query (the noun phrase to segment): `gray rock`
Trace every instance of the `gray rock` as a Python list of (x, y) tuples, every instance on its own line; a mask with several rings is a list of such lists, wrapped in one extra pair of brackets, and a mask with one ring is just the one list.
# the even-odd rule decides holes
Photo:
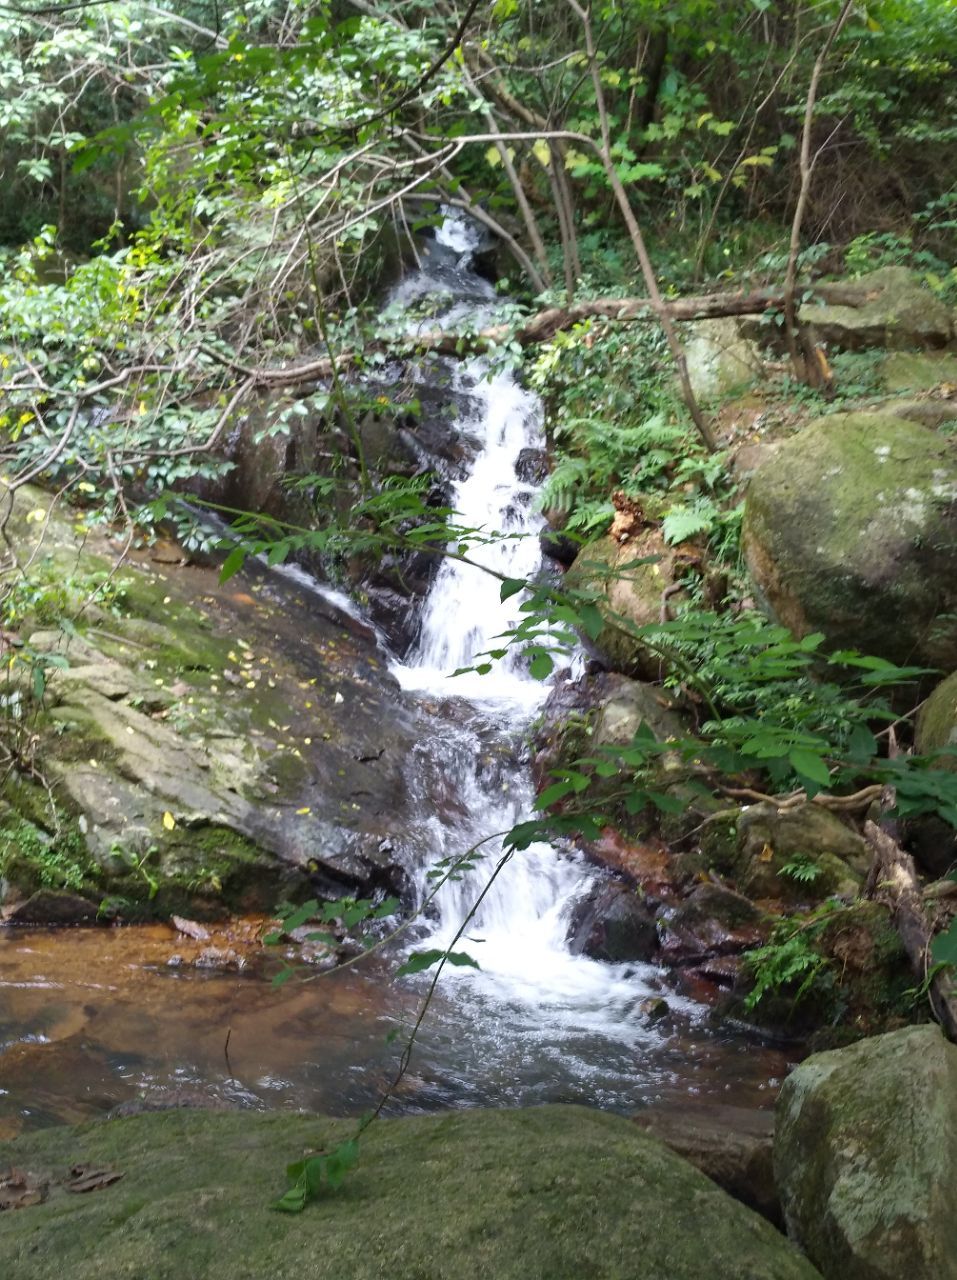
[(737, 322), (732, 318), (717, 318), (698, 321), (686, 327), (683, 335), (686, 360), (692, 388), (696, 396), (707, 399), (725, 395), (735, 389), (751, 382), (762, 373), (762, 363), (757, 343), (742, 335)]
[[(678, 907), (665, 909), (659, 916), (658, 923), (663, 958), (673, 964), (697, 964), (717, 956), (734, 956), (763, 942), (767, 933), (762, 914), (747, 898), (719, 885), (709, 883), (698, 886)], [(733, 970), (726, 977), (733, 977)]]
[(761, 1214), (779, 1228), (784, 1223), (774, 1180), (773, 1163), (774, 1113), (718, 1104), (703, 1106), (656, 1106), (632, 1116), (635, 1122), (697, 1168), (735, 1198)]
[(98, 918), (99, 904), (70, 891), (42, 889), (36, 892), (24, 901), (16, 904), (4, 913), (5, 922), (10, 924), (51, 925), (64, 926), (90, 923)]
[(774, 1159), (776, 1177), (789, 1231), (828, 1280), (939, 1280), (953, 1275), (957, 1251), (957, 1048), (946, 1041), (935, 1025), (908, 1028), (859, 1042), (849, 1048), (814, 1055), (798, 1067), (785, 1083), (777, 1105)]
[(877, 347), (900, 350), (943, 347), (951, 341), (954, 334), (953, 319), (950, 308), (926, 287), (918, 274), (900, 266), (887, 266), (846, 284), (842, 288), (860, 291), (856, 305), (821, 305), (806, 302), (800, 309), (799, 316), (802, 323), (811, 326), (818, 340), (842, 349), (855, 350)]

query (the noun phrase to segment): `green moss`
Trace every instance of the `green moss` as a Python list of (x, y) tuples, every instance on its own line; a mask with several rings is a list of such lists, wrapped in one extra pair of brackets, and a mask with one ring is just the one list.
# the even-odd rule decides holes
[(59, 831), (51, 834), (10, 809), (0, 817), (0, 877), (6, 880), (26, 897), (40, 889), (66, 889), (82, 892), (96, 892), (101, 878), (100, 869), (89, 855), (82, 835), (72, 823), (62, 819)]
[(271, 1210), (270, 1203), (284, 1188), (283, 1166), (306, 1151), (334, 1145), (353, 1131), (354, 1123), (287, 1114), (169, 1112), (34, 1134), (0, 1148), (0, 1163), (56, 1176), (75, 1164), (117, 1168), (124, 1176), (115, 1185), (82, 1197), (55, 1189), (45, 1204), (0, 1216), (0, 1257), (13, 1263), (18, 1280), (88, 1280), (124, 1276), (153, 1280), (289, 1280), (325, 1272), (351, 1280), (617, 1280), (640, 1275), (643, 1280), (758, 1280), (811, 1280), (818, 1274), (772, 1227), (627, 1119), (578, 1107), (549, 1106), (524, 1110), (476, 1111), (379, 1121), (362, 1139), (359, 1165), (339, 1191), (325, 1195), (294, 1221)]
[(829, 642), (904, 663), (915, 661), (952, 670), (957, 664), (957, 458), (951, 445), (927, 428), (883, 413), (835, 414), (812, 423), (756, 472), (749, 487), (743, 533), (749, 570), (778, 618), (798, 635), (821, 630)]
[[(957, 671), (936, 688), (921, 711), (917, 731), (916, 746), (921, 753), (930, 753), (957, 746)], [(957, 772), (957, 754), (941, 758), (937, 766)]]

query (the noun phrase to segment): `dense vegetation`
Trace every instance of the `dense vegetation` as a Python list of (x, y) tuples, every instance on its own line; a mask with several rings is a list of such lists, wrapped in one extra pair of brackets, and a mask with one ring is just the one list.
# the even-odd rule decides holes
[[(695, 540), (699, 559), (677, 616), (634, 633), (660, 656), (664, 681), (695, 713), (687, 737), (663, 744), (648, 738), (564, 763), (540, 799), (543, 816), (512, 833), (516, 849), (550, 828), (593, 835), (607, 819), (687, 809), (691, 800), (742, 788), (785, 803), (797, 796), (889, 798), (901, 816), (931, 811), (957, 826), (956, 775), (909, 751), (919, 669), (848, 651), (825, 656), (819, 634), (797, 639), (754, 612), (739, 557), (740, 508), (711, 404), (700, 404), (688, 384), (673, 300), (767, 289), (760, 322), (781, 358), (773, 394), (781, 416), (867, 395), (873, 370), (866, 353), (823, 362), (798, 320), (796, 303), (822, 274), (858, 275), (889, 262), (912, 266), (938, 298), (957, 301), (957, 92), (954, 0), (795, 3), (719, 0), (472, 0), (468, 2), (261, 0), (226, 7), (200, 0), (170, 10), (136, 1), (54, 7), (0, 6), (0, 338), (2, 451), (10, 490), (39, 480), (82, 508), (86, 519), (146, 529), (168, 519), (195, 541), (176, 496), (226, 469), (221, 443), (255, 409), (272, 435), (290, 434), (305, 414), (325, 420), (335, 449), (327, 467), (289, 477), (308, 498), (308, 522), (239, 517), (226, 546), (228, 574), (253, 550), (277, 560), (310, 551), (335, 575), (346, 557), (441, 544), (458, 555), (477, 534), (430, 501), (423, 479), (382, 476), (365, 454), (360, 426), (377, 370), (394, 357), (480, 348), (520, 369), (546, 400), (552, 469), (541, 502), (573, 544), (608, 527), (614, 494), (651, 503), (668, 546)], [(496, 238), (501, 311), (494, 326), (409, 337), (402, 323), (379, 310), (383, 291), (447, 207), (465, 210)], [(594, 594), (541, 583), (530, 592), (513, 635), (540, 676), (552, 670), (557, 636), (598, 635), (602, 622)], [(14, 629), (26, 612), (70, 613), (76, 601), (10, 552), (4, 579), (4, 625)], [(802, 923), (765, 954), (761, 991), (818, 971)], [(374, 390), (378, 413), (415, 412), (401, 392), (391, 400)], [(7, 735), (11, 766), (25, 766), (22, 725)], [(35, 699), (42, 700), (47, 659), (30, 653)]]

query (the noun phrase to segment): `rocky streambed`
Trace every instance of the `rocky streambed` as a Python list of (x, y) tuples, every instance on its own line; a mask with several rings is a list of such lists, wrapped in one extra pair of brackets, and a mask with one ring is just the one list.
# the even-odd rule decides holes
[[(448, 680), (512, 620), (493, 583), (420, 562), (409, 600), (403, 568), (372, 587), (371, 610), (393, 638), (393, 652), (351, 602), (300, 572), (280, 576), (253, 565), (225, 585), (171, 543), (135, 552), (117, 574), (111, 537), (37, 492), (20, 491), (9, 528), (28, 555), (36, 548), (51, 597), (24, 602), (21, 629), (7, 636), (7, 703), (26, 727), (3, 791), (0, 1106), (5, 1135), (126, 1109), (191, 1105), (361, 1112), (379, 1097), (398, 1056), (387, 1035), (407, 1027), (422, 993), (421, 979), (394, 980), (396, 961), (412, 944), (446, 945), (487, 880), (501, 833), (530, 810), (535, 785), (588, 743), (625, 744), (639, 729), (663, 741), (680, 731), (682, 709), (655, 681), (661, 669), (615, 625), (659, 616), (663, 589), (680, 589), (688, 558), (665, 547), (656, 521), (626, 520), (580, 554), (570, 578), (595, 589), (605, 620), (593, 665), (578, 663), (553, 682), (546, 702), (519, 665), (506, 663), (493, 680)], [(907, 963), (884, 904), (852, 904), (869, 870), (860, 824), (813, 804), (722, 806), (691, 797), (682, 813), (653, 827), (609, 828), (585, 848), (532, 846), (498, 878), (464, 940), (482, 967), (454, 973), (435, 1000), (411, 1069), (389, 1103), (390, 1112), (581, 1102), (620, 1111), (719, 1098), (752, 1110), (766, 1107), (821, 1025), (850, 1040), (915, 1016)], [(952, 645), (952, 446), (925, 419), (926, 394), (909, 407), (827, 417), (807, 430), (820, 444), (762, 443), (744, 529), (754, 585), (797, 634), (832, 626), (834, 643), (946, 664)], [(530, 1125), (544, 1160), (513, 1177), (501, 1157), (484, 1183), (477, 1263), (510, 1274), (489, 1242), (498, 1192), (528, 1210), (529, 1198), (561, 1183), (561, 1215), (611, 1167), (596, 1149), (598, 1123), (648, 1211), (654, 1238), (676, 1242), (690, 1233), (674, 1206), (686, 1200), (705, 1212), (710, 1189), (665, 1160), (676, 1193), (660, 1211), (638, 1171), (666, 1158), (624, 1122), (562, 1110), (527, 1118), (439, 1120), (389, 1130), (387, 1168), (405, 1170), (401, 1133), (444, 1170), (443, 1135), (505, 1150)], [(278, 1135), (293, 1145), (320, 1141), (272, 1118), (129, 1118), (85, 1134), (24, 1137), (8, 1150), (37, 1183), (4, 1180), (0, 1194), (36, 1215), (6, 1236), (11, 1256), (46, 1275), (45, 1230), (79, 1255), (98, 1218), (64, 1210), (60, 1164), (120, 1163), (111, 1133), (129, 1154), (130, 1218), (141, 1214), (137, 1144), (157, 1145), (175, 1179), (211, 1144), (256, 1152)], [(468, 447), (443, 474), (447, 497), (470, 520), (514, 535), (491, 551), (506, 578), (535, 572), (539, 526), (526, 462), (540, 444), (538, 406), (513, 382), (484, 368), (446, 372), (468, 404), (458, 430)], [(813, 1058), (792, 1076), (777, 1171), (786, 1223), (827, 1277), (838, 1259), (880, 1256), (899, 1216), (921, 1220), (910, 1250), (933, 1268), (946, 1254), (941, 1204), (907, 1194), (872, 1221), (835, 1213), (822, 1239), (815, 1227), (851, 1174), (836, 1155), (806, 1182), (808, 1117), (825, 1115), (827, 1079), (846, 1070), (839, 1054)], [(826, 1004), (764, 1003), (762, 1039), (744, 999), (753, 980), (742, 957), (769, 939), (776, 923), (829, 898), (843, 904), (814, 940), (835, 981)], [(953, 1057), (933, 1027), (874, 1038), (873, 1092), (852, 1102), (867, 1116), (894, 1104), (897, 1067), (918, 1046), (928, 1065), (915, 1106), (931, 1109)], [(429, 870), (481, 842), (489, 857), (427, 908), (397, 943), (354, 965), (363, 944), (350, 925), (351, 900), (364, 897), (409, 920), (428, 898)], [(714, 1274), (784, 1277), (816, 1274), (781, 1238), (723, 1199), (715, 1211), (759, 1252), (712, 1265)], [(301, 945), (302, 930), (264, 948), (276, 904), (313, 898), (335, 905), (324, 942)], [(604, 1275), (626, 1274), (649, 1249), (646, 1224), (615, 1240)], [(918, 730), (934, 746), (953, 734), (953, 697), (945, 681)], [(701, 1255), (672, 1246), (654, 1257), (653, 1276), (700, 1275)], [(129, 1265), (157, 1269), (154, 1223), (147, 1213)], [(737, 1166), (723, 1184), (780, 1223), (778, 1202), (743, 1191)], [(214, 1200), (246, 1205), (252, 1190), (206, 1177)], [(905, 1157), (920, 1171), (933, 1167), (929, 1133), (917, 1134)], [(930, 834), (936, 876), (951, 864), (952, 834)], [(559, 1174), (568, 1141), (586, 1151), (580, 1180)], [(291, 956), (304, 963), (300, 978), (275, 991), (269, 978)], [(468, 1275), (462, 1240), (450, 1237), (451, 1275)], [(420, 1274), (405, 1245), (391, 1258), (395, 1275)], [(481, 304), (465, 242), (456, 270)], [(574, 1249), (548, 1271), (521, 1274), (580, 1274)], [(52, 627), (65, 599), (77, 601), (73, 623)], [(621, 573), (653, 553), (658, 574)], [(243, 1275), (260, 1244), (241, 1234)], [(783, 873), (797, 859), (815, 871), (802, 882)], [(674, 1133), (665, 1137), (685, 1155), (701, 1155)], [(115, 1206), (112, 1178), (95, 1187)], [(159, 1215), (191, 1219), (163, 1201)], [(843, 1118), (828, 1149), (841, 1152)], [(859, 1275), (885, 1274), (870, 1260)]]

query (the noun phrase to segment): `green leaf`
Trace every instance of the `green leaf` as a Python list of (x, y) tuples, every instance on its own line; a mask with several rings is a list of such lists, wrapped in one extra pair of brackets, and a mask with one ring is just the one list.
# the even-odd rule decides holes
[(301, 1213), (305, 1208), (307, 1197), (306, 1186), (297, 1184), (286, 1192), (280, 1199), (276, 1201), (273, 1207), (280, 1212), (293, 1213)]
[(457, 967), (467, 966), (479, 969), (478, 963), (470, 956), (462, 952), (448, 952), (436, 949), (419, 952), (415, 952), (396, 970), (396, 976), (405, 976), (415, 974), (427, 970), (442, 961)]
[(545, 788), (538, 796), (535, 802), (536, 808), (546, 809), (567, 795), (574, 789), (570, 779), (562, 779)]
[(224, 583), (243, 567), (246, 556), (246, 549), (237, 544), (231, 551), (226, 558), (220, 570), (220, 583)]
[(788, 760), (795, 772), (804, 780), (808, 780), (823, 787), (827, 787), (830, 782), (830, 772), (824, 759), (813, 752), (805, 749), (795, 748), (788, 753)]
[(500, 597), (502, 603), (526, 588), (527, 584), (526, 579), (511, 578), (507, 578), (501, 582)]
[(931, 947), (931, 956), (934, 963), (957, 967), (957, 918), (951, 922), (947, 931), (937, 936), (933, 941)]
[(543, 680), (550, 674), (553, 668), (553, 659), (546, 651), (538, 651), (532, 659), (529, 665), (529, 671), (532, 677), (537, 680)]

